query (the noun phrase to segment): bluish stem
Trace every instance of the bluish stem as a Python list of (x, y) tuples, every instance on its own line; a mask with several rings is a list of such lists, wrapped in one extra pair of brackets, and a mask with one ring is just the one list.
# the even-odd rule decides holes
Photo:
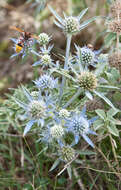
[[(70, 49), (72, 35), (68, 35), (67, 38), (67, 43), (66, 50), (66, 54), (64, 68), (66, 70), (68, 70), (69, 57)], [(61, 101), (63, 93), (63, 91), (66, 80), (65, 76), (63, 76), (62, 79), (62, 83), (60, 89), (60, 101)]]
[(78, 98), (82, 91), (82, 90), (83, 89), (79, 88), (75, 95), (63, 106), (64, 109), (68, 107), (69, 105), (73, 103), (76, 98)]

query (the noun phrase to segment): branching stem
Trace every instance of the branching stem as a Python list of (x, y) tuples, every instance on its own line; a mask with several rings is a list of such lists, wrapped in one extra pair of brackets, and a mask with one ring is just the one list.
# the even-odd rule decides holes
[[(64, 68), (66, 70), (68, 70), (69, 57), (70, 49), (71, 41), (72, 37), (73, 36), (69, 35), (67, 37), (67, 43), (66, 50), (66, 54)], [(62, 82), (60, 90), (60, 103), (63, 95), (63, 92), (66, 80), (65, 76), (62, 77)]]
[(76, 98), (78, 98), (82, 91), (82, 90), (83, 89), (79, 88), (75, 95), (63, 106), (63, 108), (67, 108), (69, 105), (73, 103)]

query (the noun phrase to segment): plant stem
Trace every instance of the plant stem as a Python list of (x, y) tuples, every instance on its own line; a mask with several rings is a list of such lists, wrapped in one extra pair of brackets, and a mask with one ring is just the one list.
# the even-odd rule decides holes
[[(68, 70), (69, 56), (71, 41), (72, 35), (68, 35), (67, 38), (67, 43), (66, 50), (66, 54), (64, 68), (66, 70)], [(62, 98), (63, 92), (63, 91), (66, 80), (65, 76), (63, 76), (62, 79), (62, 83), (60, 89), (60, 103)]]
[(80, 178), (76, 169), (77, 168), (73, 168), (73, 172), (75, 177), (76, 177), (78, 185), (79, 185), (80, 189), (81, 190), (85, 190), (84, 184), (82, 182), (81, 178)]
[[(116, 37), (116, 47), (118, 55), (118, 61), (119, 59), (119, 39), (120, 35), (119, 32), (117, 32)], [(120, 19), (120, 12), (121, 11), (117, 10), (117, 20), (119, 23)], [(121, 66), (119, 64), (119, 69), (120, 75), (121, 77)]]
[(63, 106), (63, 108), (67, 108), (70, 104), (72, 104), (75, 99), (78, 98), (82, 91), (82, 90), (83, 89), (79, 88), (75, 95)]
[(118, 172), (120, 172), (119, 169), (119, 165), (118, 160), (116, 154), (115, 148), (113, 143), (113, 139), (111, 134), (109, 134), (110, 139), (113, 153), (114, 155), (115, 161), (117, 164), (117, 168)]
[(99, 148), (95, 146), (95, 147), (99, 153), (100, 153), (107, 163), (109, 168), (113, 169), (112, 170), (119, 179), (121, 180), (121, 174), (117, 173), (116, 171), (110, 163), (110, 161), (109, 161), (101, 150), (100, 148), (99, 150)]

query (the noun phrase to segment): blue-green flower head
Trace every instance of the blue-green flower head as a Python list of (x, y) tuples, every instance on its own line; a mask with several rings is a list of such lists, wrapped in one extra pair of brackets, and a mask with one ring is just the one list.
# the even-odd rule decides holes
[(55, 23), (58, 27), (62, 29), (67, 36), (69, 35), (73, 35), (77, 33), (83, 29), (90, 23), (95, 20), (96, 20), (96, 17), (94, 17), (85, 21), (81, 24), (80, 25), (80, 21), (82, 18), (86, 13), (88, 9), (88, 8), (85, 9), (81, 11), (79, 15), (77, 17), (71, 16), (66, 16), (64, 13), (64, 19), (60, 17), (57, 13), (53, 8), (49, 6), (49, 8), (52, 13), (55, 17), (56, 18)]
[(42, 45), (47, 45), (49, 43), (50, 39), (50, 37), (45, 33), (41, 33), (39, 36), (39, 40), (38, 40), (41, 46)]
[(75, 34), (79, 32), (80, 30), (80, 24), (78, 18), (71, 16), (67, 17), (66, 17), (63, 24), (63, 29), (65, 34)]
[(85, 110), (86, 112), (85, 107), (81, 113), (74, 113), (72, 117), (69, 119), (67, 121), (65, 125), (67, 127), (67, 131), (70, 132), (72, 132), (74, 135), (75, 140), (75, 144), (77, 144), (78, 143), (81, 136), (85, 139), (87, 143), (91, 145), (93, 148), (94, 146), (94, 145), (87, 135), (89, 134), (93, 134), (96, 135), (96, 133), (90, 129), (90, 125), (98, 118), (94, 117), (92, 119), (88, 120), (86, 115), (85, 114)]
[(81, 50), (82, 64), (89, 66), (90, 65), (94, 63), (95, 61), (95, 54), (90, 48), (86, 47), (83, 47), (79, 50)]
[(93, 91), (97, 86), (97, 79), (95, 75), (96, 74), (91, 73), (93, 72), (86, 71), (85, 71), (81, 72), (81, 73), (78, 77), (79, 86), (85, 90)]
[(87, 70), (90, 65), (94, 67), (96, 67), (96, 63), (98, 63), (98, 55), (100, 54), (101, 50), (93, 50), (93, 46), (90, 44), (88, 44), (88, 46), (81, 47), (76, 45), (75, 43), (76, 53), (75, 59), (76, 61), (79, 65), (80, 67), (80, 63), (81, 64), (83, 68)]
[(75, 150), (69, 145), (62, 145), (58, 151), (58, 153), (60, 157), (59, 156), (60, 160), (61, 160), (65, 162), (66, 162), (66, 163), (71, 161), (75, 158), (76, 154)]
[(26, 102), (28, 103), (21, 102), (19, 99), (15, 99), (16, 103), (21, 107), (23, 108), (25, 112), (24, 116), (24, 120), (25, 119), (29, 120), (24, 130), (24, 135), (28, 134), (27, 133), (35, 123), (36, 123), (42, 127), (44, 126), (44, 120), (48, 117), (50, 117), (51, 113), (53, 110), (54, 105), (52, 99), (46, 92), (44, 98), (39, 91), (38, 98), (35, 99), (28, 90), (24, 87), (22, 87), (24, 93), (28, 101)]
[(42, 137), (40, 139), (41, 141), (47, 144), (51, 144), (57, 142), (59, 145), (60, 146), (62, 145), (62, 141), (63, 137), (65, 134), (65, 130), (61, 124), (59, 123), (50, 123), (52, 124), (48, 124), (46, 128), (41, 135)]
[(47, 66), (51, 64), (51, 59), (50, 55), (46, 54), (42, 56), (41, 59), (42, 64), (47, 65)]
[(39, 94), (39, 92), (37, 91), (33, 91), (32, 93), (31, 91), (31, 95), (35, 101), (36, 99), (37, 101)]
[(59, 125), (55, 125), (50, 128), (50, 133), (52, 137), (52, 138), (56, 139), (60, 139), (64, 136), (65, 132), (63, 127), (61, 126), (63, 125), (57, 124)]
[(44, 101), (41, 100), (37, 101), (39, 100), (34, 100), (30, 102), (28, 106), (27, 113), (30, 118), (33, 119), (38, 120), (36, 119), (44, 118), (46, 115), (46, 105)]
[(70, 116), (70, 112), (66, 109), (61, 109), (59, 112), (59, 117), (64, 118), (68, 118)]
[(38, 88), (42, 90), (51, 89), (58, 87), (57, 86), (57, 79), (55, 79), (52, 77), (46, 74), (42, 75), (38, 80), (34, 81), (34, 82), (37, 87)]

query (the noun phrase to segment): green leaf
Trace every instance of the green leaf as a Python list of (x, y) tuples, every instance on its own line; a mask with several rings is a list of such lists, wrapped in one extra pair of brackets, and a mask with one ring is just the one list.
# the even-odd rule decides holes
[(44, 152), (46, 152), (46, 151), (48, 148), (48, 146), (47, 146), (41, 150), (37, 155), (38, 156)]
[(121, 125), (121, 121), (120, 120), (116, 120), (115, 123), (117, 125)]
[(60, 162), (60, 160), (59, 159), (55, 160), (55, 161), (49, 171), (51, 171), (55, 169), (58, 165)]
[(70, 179), (72, 179), (72, 170), (70, 164), (67, 168), (67, 171)]
[(88, 9), (88, 8), (84, 9), (83, 9), (78, 16), (78, 19), (81, 20), (82, 18), (86, 13)]
[(109, 99), (108, 98), (104, 96), (105, 95), (94, 90), (93, 91), (94, 93), (101, 98), (110, 106), (114, 109), (116, 109)]
[(104, 42), (106, 46), (107, 47), (108, 47), (112, 44), (113, 40), (117, 39), (116, 38), (116, 34), (115, 33), (111, 33), (111, 31), (105, 38)]
[(102, 18), (100, 16), (96, 16), (94, 17), (93, 17), (83, 22), (80, 26), (80, 30), (85, 29), (83, 28), (87, 27), (87, 25), (96, 20), (99, 18)]
[(100, 66), (96, 69), (94, 73), (95, 73), (96, 76), (98, 76), (103, 72), (105, 67), (107, 64), (105, 61), (102, 65), (101, 63)]
[(111, 117), (117, 114), (119, 111), (118, 109), (111, 109), (107, 112), (107, 116), (110, 117)]
[(58, 70), (56, 69), (52, 69), (51, 71), (51, 75), (53, 72), (56, 72), (68, 78), (69, 79), (75, 81), (73, 82), (77, 82), (77, 80), (75, 80), (72, 76), (67, 73), (68, 72), (63, 69)]
[(121, 89), (115, 86), (103, 85), (98, 85), (99, 88), (103, 88), (112, 89), (116, 89), (118, 90)]
[(114, 135), (115, 136), (119, 136), (119, 132), (117, 128), (115, 127), (117, 126), (111, 123), (109, 127), (108, 125), (107, 127), (110, 133)]
[(104, 111), (102, 109), (98, 109), (94, 111), (98, 114), (99, 117), (100, 115), (100, 119), (101, 117), (104, 121), (106, 119), (106, 115)]
[(63, 20), (57, 13), (51, 6), (48, 6), (48, 7), (57, 20), (62, 24), (63, 24)]
[(97, 130), (104, 125), (104, 122), (103, 121), (99, 119), (100, 120), (96, 120), (93, 124), (94, 131), (95, 130)]
[(90, 151), (83, 151), (77, 150), (77, 153), (81, 155), (91, 155), (96, 154), (96, 152)]
[(93, 98), (92, 94), (88, 91), (85, 92), (85, 93), (88, 99), (89, 98), (91, 100), (93, 100)]

